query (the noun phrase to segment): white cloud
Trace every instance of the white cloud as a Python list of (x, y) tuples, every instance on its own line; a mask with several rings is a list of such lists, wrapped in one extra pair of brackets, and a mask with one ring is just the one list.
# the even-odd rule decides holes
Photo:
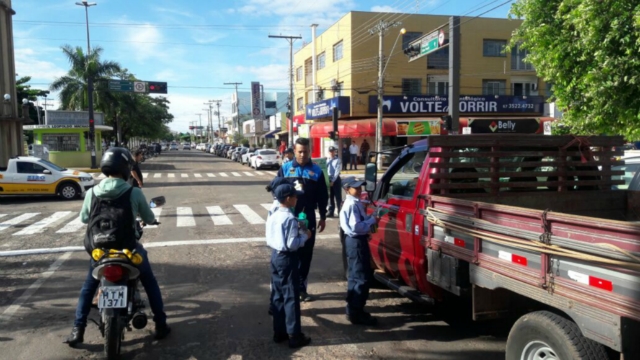
[(57, 78), (66, 74), (67, 70), (60, 67), (51, 61), (42, 60), (41, 55), (41, 51), (30, 48), (18, 48), (14, 50), (16, 71), (20, 76), (32, 76), (32, 82), (41, 83), (43, 82), (50, 83)]
[[(207, 113), (204, 109), (208, 107), (203, 104), (207, 102), (213, 97), (209, 96), (208, 97), (182, 92), (179, 93), (171, 92), (165, 96), (170, 102), (169, 106), (170, 112), (175, 118), (169, 126), (173, 131), (187, 132), (190, 121), (191, 122), (200, 120), (198, 113), (202, 113), (202, 123), (204, 127), (207, 122)], [(216, 98), (222, 100), (220, 111), (221, 119), (227, 117), (231, 117), (231, 92), (227, 93), (229, 94)], [(213, 123), (214, 128), (218, 128), (218, 118), (214, 114)], [(218, 109), (214, 106), (214, 112)]]
[(398, 9), (388, 5), (381, 6), (377, 5), (378, 6), (372, 6), (371, 11), (374, 12), (396, 13), (403, 12)]
[(192, 18), (196, 17), (191, 13), (189, 12), (176, 9), (172, 9), (159, 7), (155, 7), (154, 10), (157, 12), (162, 13), (166, 13), (172, 15), (176, 15), (184, 17)]
[(240, 74), (250, 74), (255, 79), (264, 85), (265, 89), (269, 88), (272, 89), (287, 89), (289, 85), (289, 79), (287, 73), (288, 65), (278, 64), (269, 64), (271, 65), (257, 66), (236, 66), (236, 72)]
[(156, 58), (162, 54), (159, 50), (159, 44), (156, 43), (163, 41), (162, 34), (158, 28), (152, 25), (146, 25), (133, 27), (127, 30), (128, 34), (125, 38), (132, 42), (127, 46), (131, 48), (131, 53), (138, 62), (144, 62), (144, 61)]

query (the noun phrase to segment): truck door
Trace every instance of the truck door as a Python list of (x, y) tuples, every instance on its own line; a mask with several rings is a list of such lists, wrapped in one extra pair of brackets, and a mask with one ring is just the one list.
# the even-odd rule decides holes
[(415, 272), (416, 264), (424, 259), (423, 250), (416, 251), (416, 246), (420, 246), (419, 239), (422, 226), (415, 221), (418, 212), (417, 203), (419, 193), (420, 175), (427, 153), (427, 146), (414, 148), (393, 163), (382, 179), (373, 197), (377, 205), (388, 211), (381, 219), (379, 223), (378, 231), (372, 235), (370, 243), (372, 257), (378, 267), (386, 269), (387, 273), (418, 289), (418, 282)]
[[(28, 194), (42, 194), (55, 193), (55, 183), (56, 177), (52, 171), (41, 165), (33, 162), (21, 161), (17, 161), (16, 166), (17, 171), (14, 177), (17, 192)], [(45, 170), (49, 170), (49, 174), (45, 174)]]

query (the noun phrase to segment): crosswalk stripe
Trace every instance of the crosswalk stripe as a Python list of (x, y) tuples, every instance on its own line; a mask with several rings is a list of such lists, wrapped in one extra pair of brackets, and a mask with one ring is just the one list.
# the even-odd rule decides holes
[(10, 220), (8, 220), (2, 223), (0, 223), (0, 232), (14, 225), (16, 225), (24, 221), (34, 217), (40, 214), (41, 213), (26, 213), (21, 215)]
[(202, 175), (198, 173), (196, 173), (193, 175), (197, 178), (202, 178)]
[(170, 178), (175, 178), (175, 174), (171, 173), (169, 173), (168, 176)]
[(241, 177), (241, 175), (239, 173), (235, 172), (231, 172), (232, 175), (236, 177)]
[(264, 172), (259, 171), (255, 171), (256, 174), (261, 176), (266, 174), (262, 173)]
[(7, 216), (7, 214), (0, 214), (0, 218)]
[[(157, 221), (160, 221), (160, 217), (162, 210), (162, 208), (152, 208), (151, 210), (154, 214), (155, 217)], [(151, 229), (156, 228), (159, 226), (157, 225), (148, 225), (144, 228), (149, 228)]]
[(60, 212), (55, 212), (50, 216), (35, 223), (25, 228), (20, 231), (13, 234), (14, 235), (30, 235), (40, 233), (44, 231), (48, 226), (69, 216), (73, 212), (69, 211), (62, 211)]
[(274, 176), (277, 176), (277, 172), (276, 172), (271, 171), (266, 173), (270, 174)]
[(211, 207), (207, 207), (207, 211), (208, 211), (215, 226), (216, 225), (231, 225), (232, 223), (228, 216), (227, 217), (220, 206), (209, 206)]
[(99, 179), (103, 179), (106, 178), (106, 174), (105, 176), (102, 172), (97, 178)]
[(226, 173), (222, 172), (218, 174), (221, 175), (223, 177), (228, 177), (228, 175)]
[(153, 177), (156, 178), (160, 178), (162, 174), (160, 173), (155, 173)]
[(249, 172), (242, 172), (248, 176), (253, 177), (255, 176), (255, 175)]
[(86, 226), (81, 220), (80, 216), (79, 216), (74, 219), (74, 220), (67, 224), (61, 229), (56, 232), (57, 233), (72, 233), (78, 231), (84, 227), (85, 226)]
[(266, 203), (268, 204), (261, 204), (261, 206), (267, 210), (270, 210), (272, 205), (271, 203)]
[(233, 205), (248, 222), (252, 224), (264, 224), (265, 220), (261, 217), (247, 205)]
[(176, 208), (177, 218), (177, 227), (192, 227), (196, 225), (195, 220), (193, 216), (192, 209), (189, 207), (178, 207)]
[(216, 176), (216, 175), (211, 173), (207, 173), (207, 176), (210, 177), (215, 178)]
[(148, 177), (149, 173), (142, 173), (143, 177), (143, 179), (146, 179)]
[(189, 175), (185, 173), (181, 173), (181, 177), (183, 178), (187, 178), (188, 176)]

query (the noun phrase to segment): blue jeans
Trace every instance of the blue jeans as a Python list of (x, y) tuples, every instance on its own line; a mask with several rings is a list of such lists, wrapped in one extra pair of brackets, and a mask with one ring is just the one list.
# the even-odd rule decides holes
[[(139, 242), (136, 247), (136, 251), (145, 259), (138, 267), (140, 274), (139, 278), (147, 294), (150, 307), (154, 315), (152, 320), (157, 324), (162, 324), (166, 323), (166, 315), (163, 309), (163, 302), (159, 286), (153, 273), (149, 262), (147, 252)], [(91, 276), (94, 267), (95, 261), (91, 259), (88, 273), (81, 291), (76, 310), (76, 318), (73, 326), (84, 328), (87, 323), (87, 318), (90, 312), (92, 301), (99, 286), (100, 282)]]
[(347, 302), (346, 311), (347, 315), (357, 315), (363, 312), (367, 300), (369, 295), (371, 276), (371, 266), (370, 262), (371, 256), (368, 241), (368, 235), (355, 237), (346, 236), (345, 245), (348, 263), (348, 285), (346, 301)]
[(331, 185), (329, 191), (330, 193), (329, 197), (330, 203), (328, 210), (328, 214), (333, 215), (335, 209), (339, 212), (342, 201), (342, 184), (341, 179), (339, 176), (334, 182), (332, 187)]
[(357, 154), (351, 154), (350, 157), (350, 170), (354, 170), (354, 166), (356, 171), (357, 169)]
[(271, 279), (272, 293), (273, 329), (275, 334), (282, 334), (297, 335), (301, 333), (300, 289), (298, 285), (299, 279), (298, 261), (298, 256), (297, 252), (278, 252), (273, 249), (271, 259)]

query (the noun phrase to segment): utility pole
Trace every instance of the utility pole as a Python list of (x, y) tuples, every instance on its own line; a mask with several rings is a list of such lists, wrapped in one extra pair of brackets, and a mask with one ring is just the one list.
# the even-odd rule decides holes
[[(196, 113), (198, 114), (194, 114), (199, 116), (199, 125), (198, 124), (198, 122), (196, 122), (196, 126), (198, 126), (200, 127), (199, 128), (195, 130), (201, 130), (200, 131), (200, 137), (201, 138), (202, 138), (202, 130), (201, 113)], [(196, 135), (198, 132), (196, 131)], [(201, 141), (201, 139), (200, 139), (200, 143)]]
[[(219, 138), (220, 140), (222, 137), (221, 129), (220, 110), (220, 102), (221, 104), (222, 100), (210, 100), (205, 104), (209, 104), (210, 109), (212, 109), (212, 105), (215, 104), (217, 105), (218, 126), (218, 130)], [(213, 114), (212, 112), (211, 121), (213, 125)]]
[(451, 16), (449, 22), (449, 81), (448, 102), (449, 106), (448, 115), (451, 116), (451, 127), (450, 134), (456, 135), (459, 134), (459, 109), (460, 87), (460, 16)]
[(238, 94), (238, 85), (242, 85), (242, 83), (240, 82), (227, 82), (229, 83), (224, 83), (224, 85), (234, 85), (235, 87), (235, 94), (236, 102), (237, 110), (236, 108), (237, 114), (238, 114), (236, 119), (234, 121), (233, 119), (233, 124), (237, 131), (239, 132), (240, 124), (239, 126), (240, 118), (240, 100)]
[[(384, 84), (384, 65), (383, 42), (384, 34), (392, 27), (396, 27), (402, 24), (399, 22), (388, 22), (381, 19), (378, 24), (377, 24), (369, 30), (370, 34), (373, 35), (378, 34), (379, 38), (378, 74), (377, 89), (378, 100), (377, 107), (376, 143), (376, 151), (381, 153), (382, 149), (383, 106)], [(377, 167), (382, 169), (382, 156), (377, 156)]]
[(285, 39), (289, 42), (290, 46), (290, 64), (289, 71), (290, 85), (288, 109), (289, 109), (289, 129), (288, 133), (289, 143), (289, 147), (293, 147), (293, 100), (294, 102), (293, 95), (294, 97), (293, 88), (293, 77), (294, 73), (293, 64), (293, 44), (296, 39), (302, 39), (302, 36), (293, 36), (273, 35), (269, 35), (268, 38), (281, 38)]
[[(87, 74), (88, 109), (89, 121), (89, 142), (91, 154), (91, 169), (97, 169), (95, 145), (95, 129), (94, 120), (93, 97), (93, 78), (91, 74)], [(81, 2), (76, 2), (76, 5), (82, 6), (85, 8), (86, 20), (87, 44), (86, 69), (87, 73), (89, 70), (89, 62), (91, 54), (90, 45), (89, 20), (88, 17), (88, 8), (97, 5), (96, 3), (89, 3), (85, 0)]]

